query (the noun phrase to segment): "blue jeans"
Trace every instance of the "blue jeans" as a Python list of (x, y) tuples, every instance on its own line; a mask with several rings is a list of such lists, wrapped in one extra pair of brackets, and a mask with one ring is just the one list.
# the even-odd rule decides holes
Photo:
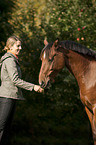
[(16, 105), (16, 101), (17, 100), (8, 98), (0, 97), (0, 145), (6, 145), (7, 143), (10, 130), (12, 122), (13, 116), (15, 111)]

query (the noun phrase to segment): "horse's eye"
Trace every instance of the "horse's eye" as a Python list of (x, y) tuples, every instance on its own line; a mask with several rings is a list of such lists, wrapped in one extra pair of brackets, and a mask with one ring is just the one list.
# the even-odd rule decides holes
[(51, 59), (50, 57), (48, 61), (51, 62), (53, 61), (55, 56), (57, 55), (55, 53)]
[(50, 57), (48, 61), (51, 62), (52, 62), (54, 58), (52, 57), (51, 59)]

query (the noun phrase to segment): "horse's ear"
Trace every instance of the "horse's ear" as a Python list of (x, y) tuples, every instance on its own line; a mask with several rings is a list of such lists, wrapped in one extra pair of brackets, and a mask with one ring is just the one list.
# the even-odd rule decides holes
[(45, 46), (49, 44), (48, 43), (47, 39), (44, 39), (44, 42)]
[(59, 41), (58, 37), (53, 44), (56, 48), (57, 47), (59, 42)]

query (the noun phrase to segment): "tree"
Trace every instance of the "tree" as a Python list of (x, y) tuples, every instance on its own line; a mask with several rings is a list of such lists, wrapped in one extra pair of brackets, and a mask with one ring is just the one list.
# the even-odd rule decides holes
[(5, 44), (7, 38), (13, 33), (12, 29), (12, 25), (9, 23), (9, 19), (11, 18), (12, 9), (14, 8), (14, 0), (10, 0), (10, 2), (7, 0), (2, 0), (4, 1), (0, 1), (0, 52), (2, 55), (2, 50)]

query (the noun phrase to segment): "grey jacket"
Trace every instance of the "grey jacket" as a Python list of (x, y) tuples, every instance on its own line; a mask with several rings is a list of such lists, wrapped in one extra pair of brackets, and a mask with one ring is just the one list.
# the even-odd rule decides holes
[(0, 93), (0, 97), (4, 97), (16, 99), (22, 99), (20, 100), (24, 99), (22, 93), (21, 88), (32, 91), (34, 86), (34, 84), (30, 83), (27, 82), (22, 80), (21, 77), (21, 72), (20, 67), (18, 61), (18, 59), (12, 54), (8, 52), (9, 53), (5, 53), (4, 57), (3, 55), (0, 62), (1, 70), (1, 80)]

